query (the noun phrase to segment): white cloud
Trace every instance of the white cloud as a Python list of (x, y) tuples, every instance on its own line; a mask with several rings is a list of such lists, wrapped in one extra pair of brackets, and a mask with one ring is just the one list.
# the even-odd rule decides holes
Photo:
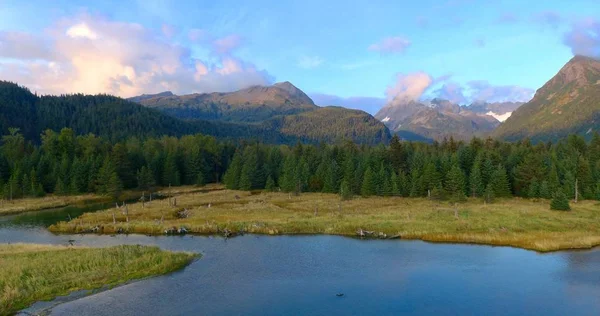
[(215, 53), (210, 61), (199, 60), (192, 57), (189, 48), (170, 41), (162, 29), (157, 32), (145, 28), (139, 24), (114, 21), (106, 18), (85, 14), (60, 20), (41, 34), (6, 32), (0, 32), (0, 77), (26, 86), (42, 94), (80, 93), (110, 93), (125, 97), (168, 90), (178, 93), (232, 91), (253, 85), (270, 83), (272, 79), (267, 72), (257, 69), (254, 65), (233, 56), (231, 51), (240, 45), (239, 37), (231, 36), (214, 41), (210, 47)]
[(71, 27), (66, 31), (66, 35), (67, 35), (72, 38), (85, 38), (94, 40), (97, 39), (97, 34), (91, 30), (90, 29), (85, 23), (81, 23), (74, 25)]
[(411, 45), (410, 41), (402, 37), (396, 36), (398, 37), (390, 37), (384, 38), (378, 42), (373, 44), (368, 47), (368, 50), (382, 53), (383, 54), (387, 54), (402, 53)]
[(324, 62), (324, 59), (318, 56), (301, 56), (298, 60), (298, 66), (305, 69), (310, 69), (318, 67)]

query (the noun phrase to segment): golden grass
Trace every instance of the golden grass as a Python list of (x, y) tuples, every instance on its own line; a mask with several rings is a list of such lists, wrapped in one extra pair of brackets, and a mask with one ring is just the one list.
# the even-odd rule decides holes
[(8, 215), (21, 213), (30, 211), (34, 211), (47, 209), (63, 207), (76, 204), (99, 202), (106, 200), (106, 198), (98, 195), (91, 194), (70, 196), (48, 196), (41, 198), (31, 198), (17, 199), (12, 201), (0, 200), (0, 215)]
[[(98, 227), (98, 232), (112, 234), (117, 232), (155, 234), (163, 234), (166, 229), (184, 227), (191, 233), (209, 234), (221, 232), (225, 229), (235, 232), (241, 231), (262, 234), (330, 234), (354, 236), (358, 229), (385, 233), (389, 236), (398, 235), (402, 238), (441, 242), (475, 243), (518, 247), (540, 251), (551, 251), (563, 249), (586, 248), (600, 245), (600, 204), (594, 201), (585, 201), (572, 205), (572, 212), (551, 211), (547, 200), (509, 199), (486, 205), (480, 200), (473, 199), (458, 205), (458, 218), (455, 218), (454, 209), (449, 203), (417, 199), (389, 197), (356, 198), (342, 203), (336, 194), (306, 193), (296, 197), (285, 193), (263, 193), (253, 194), (241, 191), (220, 190), (203, 193), (183, 193), (176, 196), (177, 207), (169, 206), (168, 200), (155, 201), (142, 207), (140, 203), (129, 205), (128, 223), (122, 209), (111, 209), (94, 213), (88, 213), (69, 222), (61, 222), (49, 227), (52, 232), (85, 232), (94, 227)], [(178, 218), (176, 213), (184, 208), (189, 210), (189, 218)]]
[(166, 273), (181, 268), (191, 262), (196, 255), (188, 253), (177, 253), (161, 250), (157, 247), (139, 246), (119, 246), (107, 248), (92, 248), (23, 244), (0, 244), (0, 315), (7, 315), (18, 311), (39, 300), (46, 300), (75, 291), (85, 289), (95, 289), (106, 285), (111, 286), (119, 284), (135, 279)]
[[(50, 195), (40, 198), (30, 198), (16, 199), (12, 201), (0, 200), (0, 216), (17, 214), (32, 211), (36, 211), (64, 207), (74, 205), (89, 204), (106, 202), (110, 202), (112, 198), (105, 196), (94, 194), (85, 194), (83, 195), (74, 195), (64, 196)], [(167, 188), (155, 191), (154, 194), (159, 193), (165, 195), (170, 195), (197, 192), (209, 190), (216, 190), (223, 187), (212, 185), (201, 188), (191, 186)], [(142, 191), (128, 190), (121, 195), (119, 201), (137, 199), (142, 195)]]

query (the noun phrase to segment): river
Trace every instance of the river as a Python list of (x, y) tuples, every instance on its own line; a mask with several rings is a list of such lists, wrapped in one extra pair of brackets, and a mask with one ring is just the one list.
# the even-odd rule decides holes
[[(76, 245), (99, 246), (126, 244), (157, 245), (164, 249), (200, 252), (204, 256), (181, 271), (132, 283), (54, 306), (50, 315), (214, 315), (218, 314), (273, 315), (329, 315), (336, 314), (353, 315), (376, 314), (390, 315), (407, 314), (421, 315), (426, 314), (458, 315), (473, 314), (500, 315), (600, 315), (600, 248), (583, 251), (566, 251), (544, 254), (513, 248), (470, 245), (436, 244), (417, 241), (389, 240), (363, 240), (334, 236), (267, 236), (247, 235), (230, 239), (220, 237), (119, 235), (115, 236), (81, 235), (55, 235), (45, 230), (46, 226), (69, 215), (75, 216), (78, 211), (72, 208), (52, 211), (33, 212), (25, 215), (0, 218), (0, 242), (22, 242), (64, 244), (73, 239)], [(49, 304), (39, 303), (26, 311), (31, 312)], [(79, 212), (95, 210), (91, 208)]]

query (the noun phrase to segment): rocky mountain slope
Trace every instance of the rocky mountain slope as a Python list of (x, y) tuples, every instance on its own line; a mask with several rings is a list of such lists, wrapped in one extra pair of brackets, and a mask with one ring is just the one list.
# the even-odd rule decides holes
[(456, 139), (467, 140), (475, 136), (483, 136), (490, 132), (500, 124), (499, 120), (488, 114), (487, 104), (471, 111), (470, 107), (464, 107), (446, 100), (438, 99), (434, 99), (429, 102), (408, 101), (391, 103), (380, 110), (375, 117), (383, 122), (393, 131), (397, 133), (401, 132), (406, 135), (406, 131), (427, 138), (440, 140), (444, 138), (452, 137)]
[(502, 124), (491, 134), (498, 138), (513, 141), (528, 137), (535, 141), (541, 141), (556, 140), (569, 134), (576, 133), (591, 138), (592, 132), (600, 129), (600, 61), (588, 57), (576, 56), (566, 63), (558, 73), (537, 91), (533, 99), (520, 107)]

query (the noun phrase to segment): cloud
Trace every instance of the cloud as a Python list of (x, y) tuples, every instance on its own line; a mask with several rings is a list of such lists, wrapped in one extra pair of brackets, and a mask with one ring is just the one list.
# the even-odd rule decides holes
[(220, 55), (225, 54), (229, 54), (236, 49), (242, 45), (242, 39), (239, 35), (233, 34), (225, 37), (219, 38), (213, 41), (212, 46), (215, 53)]
[(596, 58), (600, 57), (600, 20), (588, 18), (582, 20), (576, 21), (571, 25), (571, 29), (564, 35), (563, 43), (569, 47), (574, 55), (582, 55)]
[(560, 14), (554, 11), (544, 11), (533, 16), (533, 20), (545, 26), (548, 26), (555, 29), (559, 27), (562, 22), (562, 18)]
[(310, 95), (311, 99), (318, 105), (323, 106), (342, 106), (347, 108), (354, 109), (362, 110), (373, 115), (380, 109), (384, 106), (386, 102), (386, 98), (367, 97), (363, 97), (359, 96), (346, 98), (328, 94), (314, 93)]
[(510, 24), (518, 22), (518, 17), (513, 13), (508, 12), (501, 15), (496, 19), (496, 23), (503, 24)]
[(465, 90), (460, 84), (453, 82), (449, 82), (444, 84), (439, 88), (432, 93), (435, 97), (451, 101), (451, 102), (459, 104), (464, 104), (468, 102), (468, 101), (464, 94)]
[(208, 34), (205, 30), (201, 29), (193, 28), (195, 29), (190, 29), (188, 32), (188, 39), (193, 42), (198, 42), (202, 41), (208, 37)]
[(386, 37), (378, 42), (373, 44), (368, 47), (368, 50), (378, 52), (382, 54), (393, 54), (402, 53), (411, 45), (410, 41), (402, 37)]
[(515, 85), (494, 85), (484, 80), (476, 80), (468, 82), (465, 85), (452, 81), (450, 77), (446, 77), (442, 80), (436, 79), (431, 88), (426, 91), (427, 96), (433, 98), (439, 98), (448, 100), (458, 104), (467, 104), (479, 101), (492, 102), (510, 102), (519, 101), (524, 102), (528, 101), (532, 98), (535, 90)]
[(164, 36), (170, 39), (174, 37), (177, 32), (177, 28), (175, 26), (168, 24), (163, 24), (161, 28), (161, 30)]
[(297, 65), (302, 68), (306, 69), (310, 69), (318, 67), (324, 62), (324, 59), (318, 56), (301, 56), (298, 60), (298, 61)]
[(535, 91), (532, 89), (514, 85), (493, 85), (484, 80), (477, 80), (475, 81), (471, 81), (467, 83), (471, 101), (503, 102), (514, 101), (528, 101), (532, 98)]
[(424, 72), (414, 72), (416, 73), (404, 74), (397, 74), (395, 83), (387, 87), (386, 92), (386, 96), (388, 101), (393, 104), (402, 102), (418, 100), (431, 85), (433, 82), (433, 78), (428, 74)]
[(215, 55), (209, 61), (199, 60), (191, 56), (190, 49), (170, 41), (161, 30), (157, 32), (137, 24), (114, 21), (104, 17), (84, 14), (76, 16), (64, 18), (39, 34), (0, 31), (0, 77), (6, 80), (15, 81), (43, 94), (80, 93), (109, 93), (125, 97), (168, 90), (179, 93), (225, 91), (231, 91), (259, 84), (268, 84), (274, 80), (269, 74), (256, 68), (253, 64), (231, 55), (232, 50), (240, 45), (239, 37), (233, 36), (219, 39), (209, 44)]

